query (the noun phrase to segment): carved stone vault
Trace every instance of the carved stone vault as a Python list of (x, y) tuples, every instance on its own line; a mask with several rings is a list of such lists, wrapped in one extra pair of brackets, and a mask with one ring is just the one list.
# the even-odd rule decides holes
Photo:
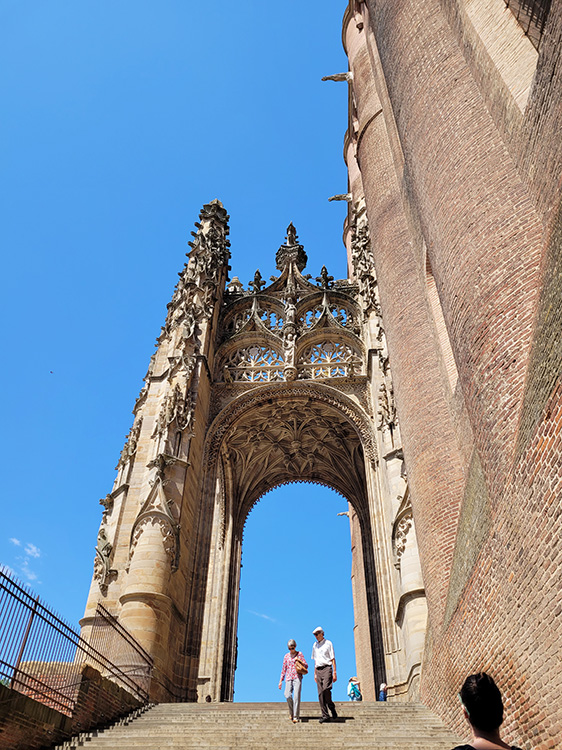
[(372, 253), (364, 211), (356, 209), (350, 255), (351, 279), (335, 280), (323, 266), (316, 278), (303, 274), (308, 259), (292, 224), (275, 258), (279, 274), (266, 283), (258, 270), (246, 289), (236, 276), (229, 281), (228, 215), (218, 200), (203, 206), (192, 243), (134, 411), (135, 419), (117, 466), (117, 476), (112, 492), (105, 498), (92, 584), (82, 630), (87, 637), (96, 603), (102, 599), (155, 659), (154, 698), (171, 700), (232, 700), (234, 682), (238, 596), (243, 530), (248, 513), (261, 496), (277, 485), (295, 481), (317, 482), (339, 491), (350, 502), (357, 669), (367, 698), (374, 698), (376, 681), (386, 680), (397, 697), (415, 697), (425, 625), (425, 603), (417, 552)]

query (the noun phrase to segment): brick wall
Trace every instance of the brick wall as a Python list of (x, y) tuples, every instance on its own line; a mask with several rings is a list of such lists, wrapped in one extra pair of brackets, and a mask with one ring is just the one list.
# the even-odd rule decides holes
[(354, 77), (354, 91), (362, 91), (356, 98), (359, 118), (358, 159), (362, 174), (383, 314), (410, 486), (416, 496), (433, 498), (433, 504), (417, 504), (413, 509), (418, 541), (426, 550), (421, 559), (431, 621), (438, 631), (443, 616), (457, 520), (464, 480), (464, 460), (458, 447), (451, 413), (448, 404), (450, 387), (445, 368), (440, 365), (440, 347), (429, 303), (425, 296), (426, 280), (423, 238), (414, 232), (401, 195), (401, 183), (395, 167), (398, 160), (382, 114), (390, 109), (384, 93), (375, 90), (373, 69), (376, 63), (370, 56), (361, 36), (349, 37), (348, 50)]
[[(562, 225), (559, 201), (562, 169), (562, 87), (561, 72), (562, 6), (554, 3), (527, 102), (515, 109), (491, 48), (507, 44), (485, 16), (490, 3), (447, 0), (371, 0), (360, 6), (367, 22), (363, 32), (350, 23), (343, 33), (354, 79), (353, 90), (360, 122), (358, 156), (371, 233), (376, 249), (375, 261), (430, 617), (421, 690), (422, 698), (463, 735), (467, 732), (456, 697), (465, 675), (485, 668), (497, 679), (506, 700), (505, 740), (537, 750), (559, 747), (562, 741), (561, 674), (562, 597), (559, 575), (562, 558), (562, 379)], [(460, 380), (453, 393), (443, 359), (443, 334), (440, 309)], [(424, 284), (424, 242), (436, 288)], [(397, 160), (393, 134), (397, 134), (404, 165)], [(499, 50), (508, 60), (510, 49)]]
[(76, 734), (100, 726), (104, 726), (142, 705), (135, 698), (114, 683), (104, 678), (90, 666), (86, 666), (83, 671), (72, 716), (67, 716), (34, 700), (0, 684), (0, 750), (34, 750), (60, 742)]

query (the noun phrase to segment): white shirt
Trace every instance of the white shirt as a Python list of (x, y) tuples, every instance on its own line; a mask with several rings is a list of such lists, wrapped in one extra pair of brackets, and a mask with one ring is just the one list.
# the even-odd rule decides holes
[(316, 668), (325, 666), (332, 665), (332, 660), (334, 660), (335, 656), (332, 642), (324, 638), (322, 641), (313, 643), (312, 658), (315, 662)]

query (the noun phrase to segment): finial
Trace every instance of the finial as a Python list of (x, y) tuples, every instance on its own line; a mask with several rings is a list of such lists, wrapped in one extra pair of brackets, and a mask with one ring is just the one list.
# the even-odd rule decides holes
[(296, 228), (294, 226), (292, 221), (287, 228), (286, 243), (287, 247), (288, 246), (298, 245), (298, 237), (296, 232)]
[(298, 236), (292, 221), (287, 228), (287, 231), (285, 243), (278, 249), (276, 256), (276, 266), (281, 272), (292, 261), (296, 266), (300, 272), (305, 268), (307, 260), (307, 256), (302, 245), (298, 242)]
[(213, 199), (210, 203), (203, 205), (203, 206), (199, 215), (200, 222), (211, 220), (215, 220), (222, 224), (226, 235), (229, 235), (228, 224), (229, 216), (222, 203), (219, 199)]
[(249, 281), (249, 288), (256, 294), (260, 293), (262, 287), (266, 285), (266, 282), (262, 278), (260, 271), (257, 268), (253, 281)]
[(335, 277), (329, 275), (326, 266), (324, 265), (321, 270), (320, 276), (315, 279), (320, 285), (322, 289), (327, 289), (331, 287)]

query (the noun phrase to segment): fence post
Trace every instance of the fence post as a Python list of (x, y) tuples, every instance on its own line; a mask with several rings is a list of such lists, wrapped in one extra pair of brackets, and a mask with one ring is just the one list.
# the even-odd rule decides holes
[(35, 600), (32, 608), (19, 652), (15, 664), (10, 687), (13, 688), (16, 682), (16, 678), (19, 671), (20, 665), (27, 642), (31, 628), (37, 609), (39, 601), (39, 595)]

